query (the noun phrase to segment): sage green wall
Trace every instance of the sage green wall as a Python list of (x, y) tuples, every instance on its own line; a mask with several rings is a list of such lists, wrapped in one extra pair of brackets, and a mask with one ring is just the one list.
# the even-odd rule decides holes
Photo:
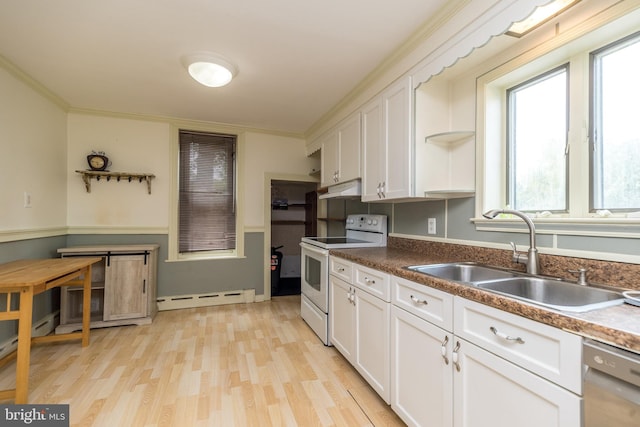
[(66, 242), (66, 246), (112, 244), (160, 244), (159, 252), (158, 273), (158, 296), (166, 296), (209, 293), (223, 291), (245, 289), (255, 289), (256, 295), (264, 295), (264, 234), (256, 232), (245, 233), (245, 257), (240, 259), (203, 260), (193, 261), (166, 262), (167, 258), (168, 237), (164, 235), (106, 235), (102, 234), (92, 235), (69, 235)]
[[(505, 249), (509, 248), (508, 243), (512, 241), (519, 245), (528, 246), (529, 238), (527, 232), (517, 232), (477, 231), (475, 225), (469, 220), (475, 216), (475, 198), (465, 198), (446, 201), (428, 201), (404, 203), (398, 203), (393, 206), (392, 228), (395, 233), (425, 237), (445, 238), (445, 218), (447, 229), (446, 237), (451, 240), (484, 243), (499, 243), (505, 245)], [(576, 256), (576, 251), (582, 252), (584, 257), (598, 258), (598, 254), (608, 254), (607, 259), (615, 261), (617, 256), (640, 256), (640, 246), (638, 239), (629, 237), (617, 237), (618, 233), (631, 233), (640, 234), (640, 225), (601, 226), (590, 224), (577, 225), (537, 224), (537, 246), (543, 248), (554, 248), (558, 251), (571, 251), (571, 256)], [(436, 236), (427, 234), (427, 218), (436, 218), (437, 232)], [(500, 228), (510, 228), (526, 231), (523, 223), (517, 222), (513, 224), (500, 224)], [(563, 230), (562, 234), (557, 234), (555, 245), (551, 233), (558, 230)], [(584, 233), (601, 234), (597, 236), (583, 235)]]
[[(56, 237), (24, 240), (5, 243), (0, 243), (0, 264), (20, 259), (28, 259), (49, 258), (56, 257), (56, 252), (57, 248), (62, 247), (66, 244), (66, 236), (58, 236)], [(59, 289), (52, 289), (34, 297), (33, 316), (33, 320), (36, 321), (53, 312), (59, 308)], [(17, 335), (17, 321), (2, 321), (0, 324), (0, 343), (9, 338)], [(2, 305), (7, 300), (2, 299)]]

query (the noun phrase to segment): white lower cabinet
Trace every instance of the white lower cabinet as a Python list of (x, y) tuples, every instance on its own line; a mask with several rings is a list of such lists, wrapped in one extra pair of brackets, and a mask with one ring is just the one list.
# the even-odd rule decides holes
[(360, 289), (355, 289), (355, 295), (354, 306), (356, 314), (356, 368), (386, 403), (390, 403), (390, 366), (389, 347), (390, 335), (389, 331), (390, 319), (390, 304)]
[(581, 427), (581, 401), (580, 397), (491, 353), (461, 339), (455, 338), (455, 346), (459, 346), (457, 353), (457, 363), (460, 369), (454, 368), (454, 427), (460, 427)]
[[(453, 381), (450, 357), (452, 334), (395, 306), (392, 306), (391, 321), (391, 337), (392, 342), (391, 351), (392, 372), (391, 403), (392, 408), (404, 422), (411, 426), (451, 426), (453, 413)], [(443, 347), (447, 351), (443, 357)]]
[(330, 330), (330, 341), (339, 352), (348, 360), (352, 363), (355, 358), (355, 336), (356, 332), (355, 323), (355, 312), (352, 299), (354, 286), (330, 274), (329, 279), (330, 298), (329, 302)]
[(574, 387), (574, 378), (580, 378), (581, 362), (581, 339), (575, 335), (508, 313), (393, 276), (391, 280), (392, 309), (391, 314), (391, 407), (409, 426), (504, 427), (555, 427), (581, 427), (581, 390)]
[[(390, 398), (390, 362), (389, 349), (390, 335), (389, 331), (390, 319), (390, 303), (376, 296), (359, 286), (371, 286), (351, 284), (332, 274), (329, 279), (330, 300), (329, 304), (330, 328), (330, 338), (332, 343), (341, 354), (351, 363), (378, 394), (389, 404)], [(375, 280), (377, 284), (386, 280), (388, 290), (388, 275), (378, 272)], [(363, 274), (358, 265), (354, 265), (355, 274)], [(369, 279), (370, 284), (375, 279)]]

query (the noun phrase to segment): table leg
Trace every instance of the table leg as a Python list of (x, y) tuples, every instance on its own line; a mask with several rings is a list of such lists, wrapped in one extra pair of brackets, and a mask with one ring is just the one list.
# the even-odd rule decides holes
[(16, 389), (15, 404), (24, 404), (28, 402), (28, 389), (30, 361), (31, 338), (32, 320), (33, 294), (33, 288), (29, 287), (24, 289), (20, 292), (19, 309), (18, 342), (17, 349), (16, 372)]
[(82, 317), (83, 315), (82, 326), (82, 346), (85, 347), (89, 345), (90, 331), (91, 309), (91, 265), (88, 265), (84, 273), (83, 292), (83, 310)]

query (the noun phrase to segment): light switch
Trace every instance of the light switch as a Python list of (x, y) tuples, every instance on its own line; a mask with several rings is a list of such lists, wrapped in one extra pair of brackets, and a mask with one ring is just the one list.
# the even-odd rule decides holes
[(24, 208), (31, 208), (31, 194), (27, 192), (24, 192)]

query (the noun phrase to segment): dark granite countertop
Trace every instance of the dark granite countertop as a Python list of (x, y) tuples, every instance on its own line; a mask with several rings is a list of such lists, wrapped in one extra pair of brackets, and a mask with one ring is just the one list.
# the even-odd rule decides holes
[[(378, 247), (376, 248), (342, 249), (332, 249), (330, 254), (400, 277), (441, 290), (543, 323), (586, 337), (621, 347), (640, 353), (640, 307), (624, 304), (583, 313), (570, 313), (550, 309), (520, 301), (516, 299), (503, 296), (471, 286), (436, 278), (406, 269), (407, 266), (448, 262), (469, 261), (468, 257), (457, 258), (450, 253), (441, 255), (425, 254), (401, 248), (389, 247)], [(477, 262), (488, 264), (484, 259)]]

